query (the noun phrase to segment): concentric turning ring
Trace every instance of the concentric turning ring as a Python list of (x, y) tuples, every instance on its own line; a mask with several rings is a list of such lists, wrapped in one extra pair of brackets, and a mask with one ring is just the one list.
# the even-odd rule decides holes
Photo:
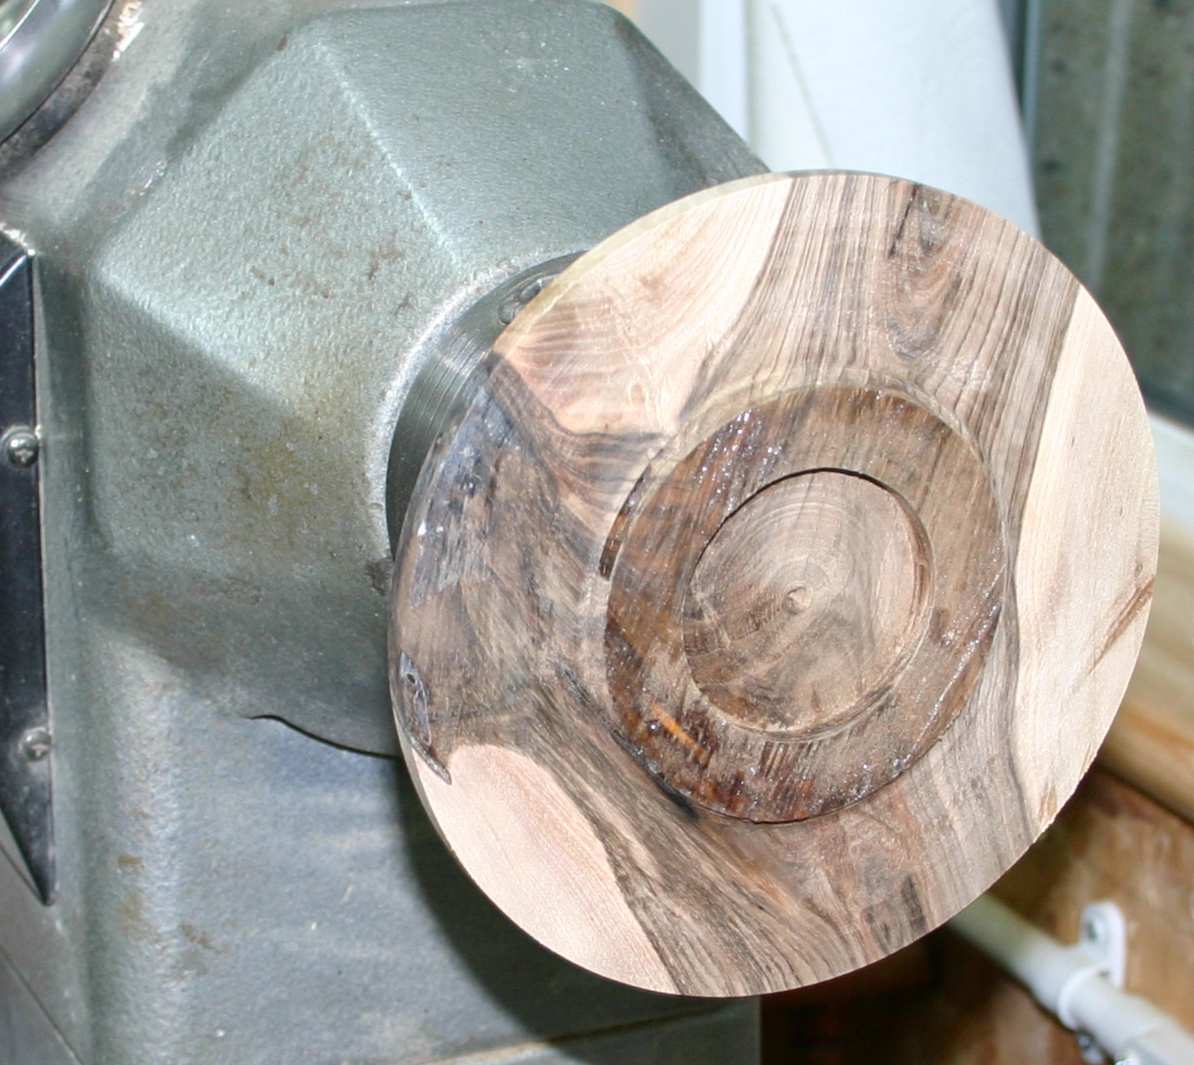
[[(605, 644), (615, 725), (668, 787), (717, 812), (759, 821), (784, 821), (816, 815), (862, 798), (900, 774), (938, 738), (969, 698), (990, 647), (1004, 592), (1005, 554), (995, 499), (980, 459), (962, 437), (922, 407), (893, 391), (829, 386), (794, 390), (737, 415), (661, 476), (653, 462), (617, 528)], [(823, 523), (817, 511), (866, 507), (868, 532), (846, 546), (828, 539), (808, 545), (804, 566), (821, 564), (823, 572), (791, 587), (775, 580), (792, 562), (782, 541), (756, 544), (758, 523), (776, 512), (767, 497), (784, 490), (790, 524)], [(692, 596), (693, 579), (710, 549), (718, 555), (752, 551), (755, 570), (746, 581), (736, 569), (698, 585), (704, 594)], [(812, 597), (826, 570), (851, 570), (828, 595), (802, 607), (801, 592)], [(782, 687), (760, 685), (751, 672), (779, 658)], [(830, 698), (807, 680), (810, 671), (828, 676)], [(749, 718), (768, 714), (789, 725), (762, 729)], [(821, 623), (809, 634), (803, 622), (810, 614)], [(737, 626), (725, 622), (730, 611), (743, 615)]]

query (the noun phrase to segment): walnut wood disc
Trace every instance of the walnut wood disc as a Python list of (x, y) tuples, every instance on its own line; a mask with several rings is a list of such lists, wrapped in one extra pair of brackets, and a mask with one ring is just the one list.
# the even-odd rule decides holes
[(992, 883), (1048, 824), (1087, 768), (1112, 718), (1138, 652), (1156, 568), (1156, 486), (1148, 423), (1127, 361), (1102, 313), (1073, 277), (1034, 240), (977, 206), (925, 187), (873, 175), (758, 176), (689, 197), (640, 220), (576, 261), (508, 326), (426, 459), (402, 529), (391, 606), (391, 684), (406, 758), (428, 811), (462, 864), (499, 907), (546, 946), (599, 973), (642, 987), (700, 995), (753, 995), (825, 979), (886, 955), (945, 920)]

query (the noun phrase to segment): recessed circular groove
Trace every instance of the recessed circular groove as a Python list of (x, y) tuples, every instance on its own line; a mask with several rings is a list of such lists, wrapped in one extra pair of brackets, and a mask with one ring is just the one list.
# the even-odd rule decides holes
[[(802, 821), (859, 801), (899, 776), (932, 747), (963, 708), (982, 670), (999, 621), (1007, 551), (988, 476), (969, 441), (917, 401), (896, 391), (836, 384), (787, 390), (727, 420), (682, 457), (661, 452), (635, 484), (635, 504), (619, 511), (606, 626), (607, 672), (614, 725), (660, 785), (711, 811), (756, 822)], [(848, 543), (807, 548), (807, 574), (761, 544), (778, 520), (815, 539), (818, 521)], [(784, 606), (794, 586), (820, 606), (809, 615), (794, 615)], [(813, 621), (809, 646), (795, 651), (791, 640), (807, 631)], [(864, 556), (866, 565), (853, 571), (851, 559)]]
[(686, 590), (682, 609), (685, 653), (695, 683), (720, 712), (740, 725), (787, 737), (829, 733), (866, 709), (901, 670), (924, 633), (930, 568), (929, 545), (919, 522), (898, 498), (871, 479), (843, 470), (820, 470), (796, 474), (768, 484), (740, 506), (725, 521), (703, 549)]

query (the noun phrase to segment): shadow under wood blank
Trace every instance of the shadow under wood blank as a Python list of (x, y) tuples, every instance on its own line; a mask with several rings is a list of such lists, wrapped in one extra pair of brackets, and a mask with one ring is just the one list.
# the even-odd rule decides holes
[(1120, 700), (1141, 642), (1156, 567), (1156, 488), (1149, 429), (1134, 378), (1112, 330), (1086, 290), (1037, 242), (976, 205), (902, 180), (850, 174), (768, 175), (705, 191), (655, 212), (575, 261), (502, 332), (428, 454), (404, 520), (392, 598), (391, 681), (406, 758), (428, 811), (461, 863), (498, 906), (542, 944), (599, 973), (641, 987), (700, 995), (753, 995), (822, 980), (882, 957), (949, 918), (1009, 867), (1052, 819), (1090, 763)]

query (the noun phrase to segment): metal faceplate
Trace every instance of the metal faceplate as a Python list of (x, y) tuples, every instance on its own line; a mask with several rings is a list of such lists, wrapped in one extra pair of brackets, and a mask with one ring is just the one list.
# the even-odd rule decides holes
[[(53, 716), (58, 899), (48, 909), (0, 862), (0, 948), (82, 1062), (422, 1062), (527, 1042), (552, 1046), (526, 1061), (568, 1058), (572, 1034), (635, 1025), (700, 1006), (612, 986), (549, 955), (493, 911), (452, 862), (396, 763), (310, 740), (276, 719), (357, 750), (396, 751), (386, 680), (387, 474), (395, 426), (415, 380), (455, 336), (465, 311), (512, 277), (592, 245), (656, 207), (707, 186), (763, 170), (746, 147), (640, 35), (608, 7), (551, 0), (413, 4), (292, 0), (231, 4), (202, 0), (126, 1), (116, 15), (118, 56), (72, 119), (0, 189), (0, 229), (19, 234), (38, 257), (38, 350), (48, 687)], [(751, 1060), (751, 1005), (723, 1006), (716, 1037), (638, 1040), (645, 1061)], [(634, 1053), (575, 1046), (584, 1061), (638, 1061)]]
[(32, 262), (23, 249), (0, 234), (0, 809), (41, 898), (48, 901), (54, 888), (54, 850), (51, 808), (50, 736), (46, 687), (38, 460), (39, 456), (34, 375)]

